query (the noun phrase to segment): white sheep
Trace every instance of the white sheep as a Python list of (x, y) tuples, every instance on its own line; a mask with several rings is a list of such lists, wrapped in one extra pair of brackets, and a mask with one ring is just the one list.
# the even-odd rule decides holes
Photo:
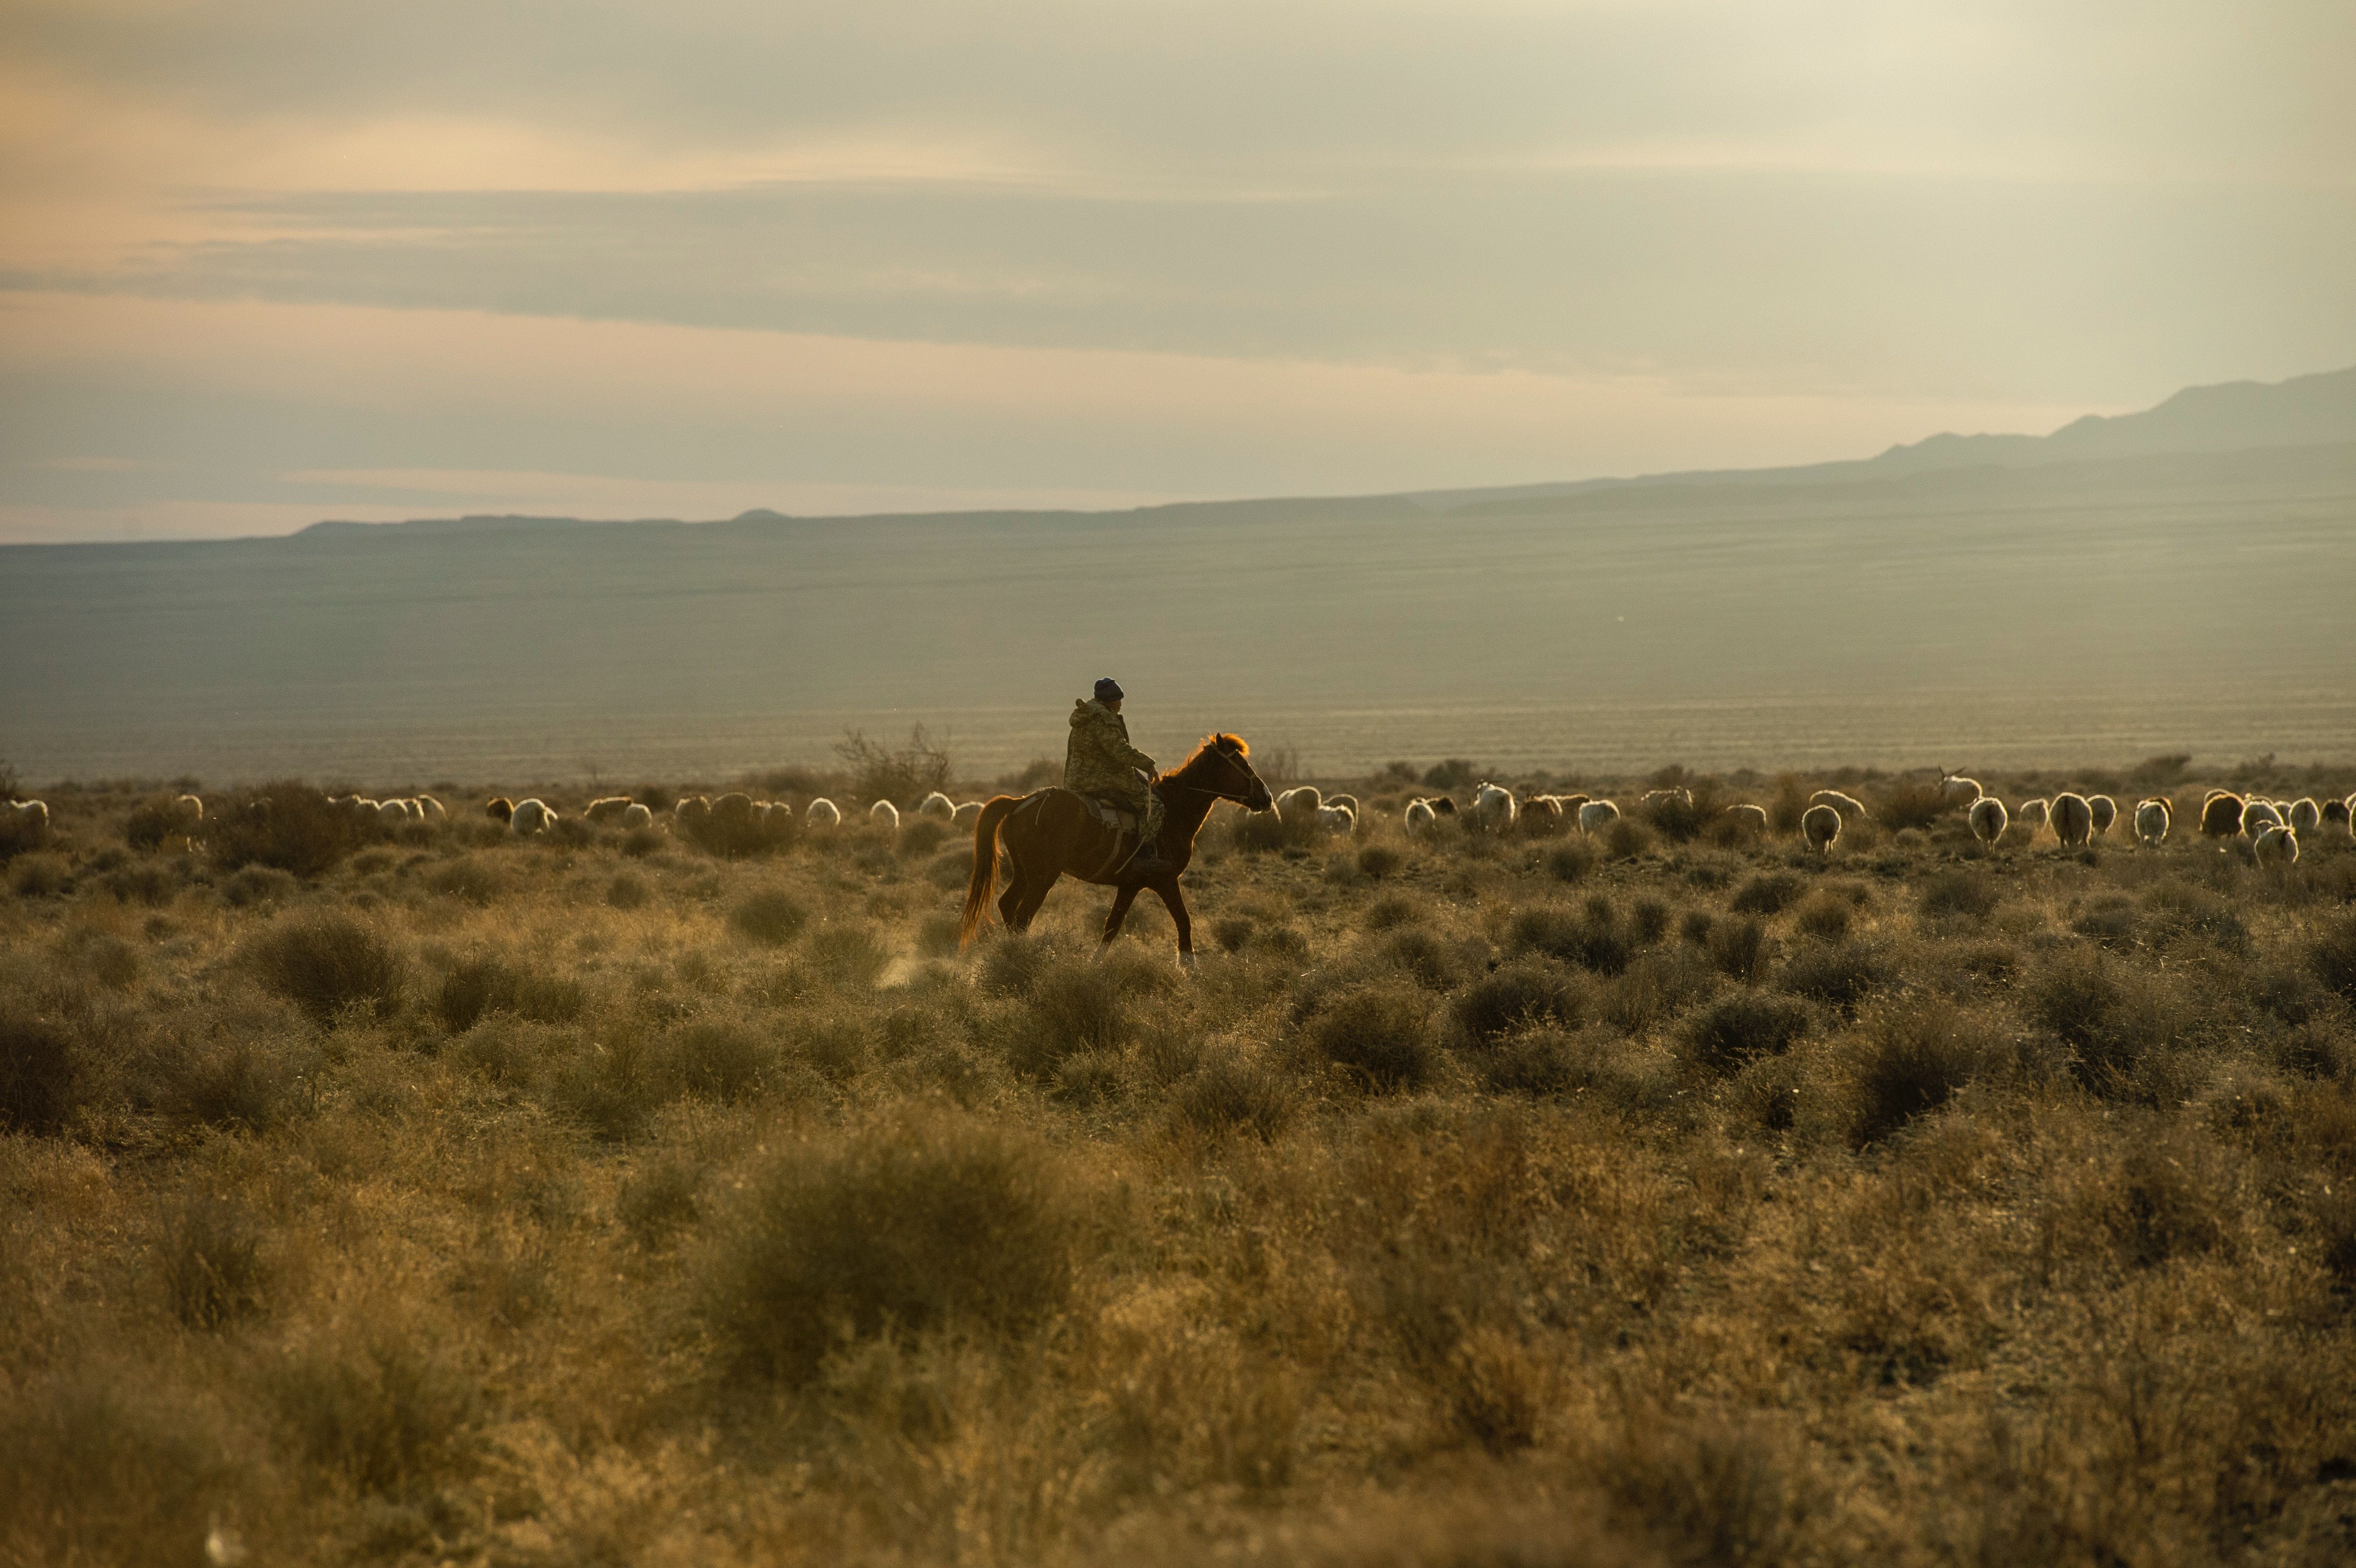
[(2286, 826), (2282, 814), (2271, 801), (2258, 799), (2245, 801), (2241, 818), (2241, 833), (2254, 841), (2266, 827)]
[(2052, 799), (2050, 810), (2050, 820), (2059, 841), (2065, 847), (2083, 846), (2090, 840), (2092, 829), (2092, 811), (2086, 798), (2072, 792), (2063, 792)]
[(1996, 796), (1984, 795), (1975, 801), (1968, 813), (1969, 825), (1976, 837), (1984, 844), (1992, 845), (2003, 836), (2009, 825), (2009, 815), (2003, 802)]
[(619, 819), (621, 827), (626, 830), (632, 830), (651, 827), (653, 820), (652, 810), (644, 804), (633, 802), (625, 808)]
[(976, 822), (982, 809), (983, 802), (970, 801), (957, 804), (952, 816), (953, 823), (958, 826), (971, 828)]
[(1499, 827), (1510, 825), (1515, 820), (1519, 807), (1510, 789), (1483, 781), (1476, 789), (1472, 815), (1483, 827)]
[(2303, 835), (2313, 832), (2321, 823), (2321, 807), (2313, 798), (2303, 797), (2292, 804), (2287, 815), (2287, 824), (2295, 833)]
[(2252, 844), (2253, 852), (2259, 864), (2289, 865), (2296, 864), (2299, 857), (2299, 845), (2297, 834), (2287, 826), (2277, 823), (2265, 827), (2256, 836)]
[(2042, 796), (2025, 802), (2015, 815), (2015, 819), (2029, 830), (2033, 837), (2036, 831), (2048, 824), (2051, 804)]
[(2093, 837), (2105, 837), (2118, 816), (2117, 802), (2106, 795), (2098, 794), (2088, 797)]
[(381, 820), (391, 823), (405, 823), (410, 820), (408, 806), (405, 801), (395, 798), (384, 800), (379, 803), (377, 812)]
[(1680, 787), (1650, 789), (1640, 797), (1640, 807), (1648, 808), (1672, 804), (1690, 805), (1693, 798), (1690, 790)]
[(1607, 799), (1589, 801), (1579, 808), (1578, 824), (1582, 834), (1593, 835), (1603, 831), (1619, 819), (1621, 813), (1615, 803)]
[(1276, 797), (1275, 809), (1285, 823), (1314, 823), (1323, 803), (1319, 790), (1314, 785), (1301, 785), (1284, 791)]
[(1329, 833), (1346, 834), (1354, 832), (1355, 825), (1355, 814), (1346, 807), (1325, 805), (1320, 807), (1317, 819), (1319, 827)]
[(2147, 797), (2137, 804), (2134, 818), (2134, 827), (2138, 842), (2146, 848), (2158, 848), (2166, 840), (2172, 824), (2172, 810), (2168, 801), (2161, 797)]
[(1840, 835), (1843, 818), (1840, 811), (1830, 803), (1813, 805), (1804, 813), (1801, 823), (1802, 832), (1809, 849), (1826, 854)]
[(1810, 797), (1810, 806), (1822, 805), (1831, 807), (1845, 820), (1861, 820), (1869, 815), (1863, 803), (1837, 790), (1825, 789), (1814, 793)]
[(38, 840), (46, 837), (50, 823), (49, 810), (45, 802), (37, 800), (10, 801), (10, 826), (16, 837)]
[(204, 807), (200, 797), (193, 794), (182, 794), (176, 796), (173, 804), (176, 813), (189, 821), (201, 822), (204, 816)]
[(518, 835), (530, 836), (545, 832), (557, 818), (557, 813), (539, 798), (528, 798), (515, 804), (509, 824), (511, 832)]
[(1770, 828), (1770, 820), (1764, 808), (1754, 804), (1742, 803), (1727, 806), (1724, 815), (1740, 830), (1764, 835)]
[(1360, 810), (1360, 804), (1356, 795), (1347, 793), (1338, 793), (1323, 796), (1322, 805), (1325, 806), (1339, 806), (1346, 809), (1355, 816)]
[(923, 817), (935, 817), (945, 820), (955, 820), (956, 803), (940, 791), (933, 791), (925, 796), (916, 809), (916, 815)]
[(841, 821), (841, 811), (832, 801), (825, 797), (818, 797), (810, 802), (803, 815), (804, 823), (812, 828), (824, 827), (830, 828), (839, 827)]
[(631, 803), (627, 796), (608, 796), (593, 800), (585, 806), (583, 815), (589, 822), (600, 824), (620, 817)]
[(1967, 810), (1981, 798), (1985, 793), (1977, 780), (1948, 773), (1943, 768), (1939, 788), (1944, 798), (1951, 804)]
[(1410, 836), (1426, 834), (1436, 831), (1438, 816), (1429, 800), (1419, 798), (1409, 801), (1403, 813), (1403, 830)]
[(888, 799), (879, 799), (871, 805), (868, 812), (871, 823), (882, 826), (888, 832), (896, 832), (900, 827), (900, 814), (895, 805)]

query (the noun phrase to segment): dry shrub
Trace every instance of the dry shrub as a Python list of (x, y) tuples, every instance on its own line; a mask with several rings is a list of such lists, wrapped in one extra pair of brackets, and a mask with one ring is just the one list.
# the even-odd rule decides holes
[(1381, 844), (1369, 844), (1361, 848), (1356, 854), (1355, 862), (1358, 871), (1370, 880), (1379, 880), (1396, 873), (1406, 863), (1404, 855), (1395, 848)]
[(1314, 1050), (1377, 1093), (1419, 1088), (1430, 1083), (1438, 1070), (1439, 1055), (1431, 1036), (1430, 999), (1418, 987), (1376, 984), (1348, 990), (1323, 1007), (1309, 1027)]
[(2191, 883), (2174, 880), (2155, 884), (2143, 894), (2140, 901), (2147, 913), (2146, 941), (2154, 947), (2205, 947), (2223, 956), (2245, 959), (2254, 949), (2248, 928), (2237, 911), (2220, 895)]
[(1026, 1334), (1063, 1307), (1072, 1284), (1078, 1230), (1075, 1179), (1044, 1145), (1016, 1131), (954, 1114), (910, 1110), (859, 1126), (811, 1137), (781, 1152), (748, 1177), (700, 1266), (697, 1291), (699, 1314), (729, 1360), (741, 1371), (797, 1384), (811, 1379), (830, 1352), (865, 1339), (961, 1328), (1003, 1339)]
[(1508, 925), (1507, 944), (1516, 954), (1537, 953), (1606, 976), (1618, 975), (1627, 967), (1639, 944), (1635, 931), (1611, 900), (1600, 893), (1590, 896), (1578, 912), (1562, 905), (1536, 905), (1518, 910)]
[(220, 805), (205, 821), (206, 848), (218, 867), (230, 871), (252, 863), (273, 867), (305, 879), (321, 875), (354, 851), (381, 837), (382, 828), (376, 820), (334, 805), (315, 788), (295, 782), (275, 784)]
[(1576, 1029), (1584, 1017), (1590, 1000), (1591, 986), (1558, 969), (1540, 964), (1526, 963), (1506, 965), (1475, 981), (1456, 997), (1451, 1010), (1452, 1032), (1459, 1045), (1478, 1048), (1532, 1026), (1550, 1024)]
[(9, 864), (9, 884), (12, 891), (21, 898), (58, 898), (71, 889), (73, 880), (70, 868), (64, 857), (52, 853), (26, 853), (14, 858)]
[(508, 1013), (542, 1024), (575, 1021), (586, 1008), (586, 991), (580, 982), (535, 968), (520, 968), (494, 957), (464, 961), (447, 973), (434, 995), (434, 1012), (445, 1032), (461, 1034), (492, 1013)]
[(316, 1022), (327, 1025), (348, 1009), (363, 1008), (380, 1015), (391, 1012), (398, 998), (402, 967), (389, 944), (369, 927), (342, 913), (319, 912), (287, 916), (248, 948), (250, 960), (265, 987), (294, 1003)]
[(1473, 1065), (1481, 1086), (1489, 1093), (1544, 1099), (1580, 1096), (1634, 1117), (1661, 1111), (1676, 1096), (1677, 1087), (1659, 1057), (1598, 1032), (1570, 1033), (1556, 1027), (1539, 1027), (1508, 1038), (1479, 1055)]
[(1788, 1560), (1815, 1504), (1788, 1445), (1757, 1424), (1700, 1415), (1682, 1417), (1665, 1411), (1630, 1409), (1617, 1425), (1616, 1441), (1601, 1445), (1590, 1462), (1611, 1500), (1614, 1521), (1643, 1530), (1673, 1548), (1674, 1561), (1703, 1564), (1772, 1563)]
[(72, 1039), (64, 1029), (48, 1020), (11, 1011), (0, 1013), (0, 1130), (47, 1136), (61, 1131), (79, 1104), (80, 1064)]
[(1171, 984), (1168, 971), (1126, 949), (1117, 949), (1100, 961), (1068, 957), (1035, 965), (1024, 991), (1025, 1005), (1015, 1023), (1007, 1055), (1018, 1071), (1041, 1077), (1052, 1074), (1067, 1058), (1088, 1053), (1119, 1053), (1138, 1037), (1140, 1000), (1166, 991)]
[(2072, 930), (2077, 934), (2108, 949), (2124, 950), (2136, 946), (2137, 921), (2134, 905), (2122, 895), (2105, 895), (2098, 898), (2072, 923)]
[(1601, 1015), (1627, 1035), (1645, 1034), (1709, 993), (1716, 979), (1708, 965), (1683, 949), (1643, 953), (1604, 988), (1599, 1009)]
[(2308, 966), (2319, 981), (2351, 1004), (2356, 1004), (2356, 914), (2347, 914), (2331, 921), (2311, 944), (2308, 954)]
[(337, 1324), (314, 1336), (275, 1366), (269, 1389), (295, 1448), (310, 1462), (334, 1472), (359, 1490), (395, 1497), (427, 1491), (446, 1477), (469, 1470), (481, 1452), (483, 1402), (476, 1382), (423, 1327), (367, 1318)]
[(1807, 1033), (1813, 1020), (1807, 1008), (1798, 1001), (1746, 990), (1725, 997), (1689, 1021), (1685, 1032), (1685, 1059), (1697, 1069), (1714, 1074), (1730, 1073), (1759, 1057), (1783, 1053)]
[(778, 889), (756, 892), (740, 901), (729, 913), (730, 929), (755, 943), (769, 946), (783, 946), (802, 932), (809, 918), (807, 909), (789, 894)]
[(1770, 916), (1779, 913), (1800, 899), (1806, 890), (1805, 879), (1788, 871), (1763, 872), (1751, 878), (1736, 892), (1729, 906), (1734, 913)]
[(216, 1413), (192, 1408), (166, 1395), (150, 1370), (86, 1362), (65, 1371), (33, 1375), (15, 1382), (0, 1403), (0, 1474), (7, 1477), (8, 1499), (0, 1510), (0, 1560), (14, 1563), (165, 1563), (198, 1561), (209, 1526), (234, 1494), (233, 1461)]
[(1451, 990), (1462, 979), (1464, 964), (1457, 950), (1430, 931), (1413, 927), (1394, 932), (1376, 947), (1382, 961), (1424, 987), (1438, 992)]
[(1836, 942), (1845, 940), (1849, 933), (1856, 905), (1829, 888), (1817, 891), (1801, 903), (1794, 915), (1794, 927), (1806, 935), (1822, 940)]
[(1242, 951), (1250, 942), (1258, 928), (1256, 921), (1245, 916), (1222, 916), (1212, 923), (1213, 940), (1222, 952), (1232, 954)]
[(1259, 1056), (1231, 1051), (1214, 1051), (1177, 1088), (1171, 1099), (1171, 1114), (1176, 1123), (1209, 1138), (1242, 1133), (1266, 1141), (1274, 1137), (1294, 1113), (1298, 1098), (1291, 1080)]
[(643, 909), (652, 901), (654, 892), (644, 879), (631, 872), (625, 871), (616, 874), (609, 884), (605, 896), (606, 906), (619, 911), (627, 912)]
[(177, 837), (185, 840), (187, 834), (198, 826), (198, 821), (170, 797), (144, 801), (127, 815), (124, 823), (124, 841), (133, 849), (151, 852), (162, 846), (167, 838)]
[(1958, 869), (1938, 872), (1924, 882), (1918, 901), (1922, 913), (1933, 917), (1962, 915), (1982, 920), (1994, 912), (2002, 896), (1996, 880), (1980, 870)]
[(287, 1122), (296, 1107), (295, 1097), (304, 1065), (276, 1039), (243, 1032), (219, 1035), (170, 1051), (155, 1062), (145, 1097), (160, 1113), (187, 1125), (263, 1132)]
[(1902, 782), (1881, 795), (1874, 817), (1892, 831), (1926, 829), (1944, 817), (1962, 812), (1961, 803), (1950, 800), (1938, 784), (1915, 780)]
[(1853, 1011), (1869, 994), (1890, 982), (1893, 975), (1890, 963), (1879, 951), (1865, 942), (1854, 941), (1812, 947), (1786, 961), (1778, 980), (1783, 989), (1847, 1012)]
[(704, 1207), (703, 1192), (708, 1173), (705, 1164), (681, 1149), (670, 1148), (650, 1157), (620, 1186), (616, 1201), (616, 1216), (639, 1246), (651, 1250), (662, 1247), (701, 1217)]
[(1600, 859), (1596, 850), (1584, 840), (1574, 839), (1553, 847), (1545, 857), (1545, 867), (1549, 876), (1564, 883), (1578, 883), (1593, 872)]
[(1706, 945), (1711, 961), (1722, 973), (1747, 985), (1754, 984), (1765, 975), (1770, 956), (1764, 923), (1754, 917), (1716, 923), (1708, 931)]
[(292, 873), (272, 867), (255, 865), (243, 868), (230, 876), (221, 885), (222, 899), (231, 907), (242, 909), (284, 902), (294, 896), (299, 888), (299, 881)]
[(162, 1280), (169, 1306), (179, 1321), (192, 1328), (217, 1329), (262, 1311), (265, 1302), (266, 1274), (262, 1254), (262, 1230), (249, 1208), (235, 1199), (207, 1193), (183, 1201), (166, 1216), (162, 1251)]
[(839, 985), (863, 987), (874, 985), (890, 963), (892, 955), (873, 928), (862, 923), (849, 922), (824, 925), (810, 937), (806, 949), (812, 963), (823, 976)]
[(724, 1102), (737, 1101), (756, 1093), (777, 1068), (779, 1053), (774, 1041), (742, 1023), (712, 1018), (683, 1024), (669, 1031), (659, 1043), (655, 1073), (664, 1087), (676, 1093)]
[(1846, 1101), (1843, 1131), (1853, 1147), (1861, 1147), (1890, 1136), (1917, 1117), (1940, 1108), (1989, 1063), (1997, 1051), (1983, 1020), (1935, 997), (1913, 997), (1895, 1001), (1877, 1010), (1864, 1024), (1845, 1052)]
[(425, 878), (426, 886), (433, 892), (480, 907), (487, 907), (506, 892), (506, 878), (498, 868), (478, 858), (468, 856), (435, 867)]
[(118, 901), (158, 908), (170, 902), (184, 882), (180, 869), (185, 869), (185, 861), (168, 865), (148, 860), (120, 867), (106, 875), (103, 886)]
[(1606, 857), (1613, 860), (1633, 860), (1641, 858), (1653, 848), (1655, 837), (1651, 829), (1633, 817), (1623, 816), (1612, 822), (1601, 837)]

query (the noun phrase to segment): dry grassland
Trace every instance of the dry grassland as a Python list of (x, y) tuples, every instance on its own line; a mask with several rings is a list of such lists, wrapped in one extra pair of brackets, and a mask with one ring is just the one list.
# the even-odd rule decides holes
[[(0, 1561), (39, 1563), (252, 1562), (1526, 1564), (2342, 1563), (2356, 1558), (2356, 865), (2343, 826), (2276, 870), (2200, 843), (2185, 808), (2165, 849), (1974, 844), (1959, 820), (1869, 775), (1836, 781), (1917, 827), (1853, 826), (1826, 861), (1667, 818), (1598, 838), (1398, 835), (1399, 779), (1357, 781), (1370, 821), (1351, 839), (1215, 818), (1188, 881), (1205, 961), (1182, 977), (1162, 912), (1142, 908), (1108, 959), (1089, 961), (1108, 894), (1066, 882), (1033, 934), (953, 951), (970, 845), (927, 822), (888, 839), (862, 827), (741, 858), (582, 826), (525, 842), (473, 817), (294, 848), (213, 836), (153, 836), (127, 791), (51, 793), (55, 841), (9, 861), (0, 924)], [(2010, 799), (2078, 781), (2001, 780)]]

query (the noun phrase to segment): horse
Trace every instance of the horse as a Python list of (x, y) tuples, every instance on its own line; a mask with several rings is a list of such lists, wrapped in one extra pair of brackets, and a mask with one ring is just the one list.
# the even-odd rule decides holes
[(1001, 842), (1011, 875), (997, 907), (1009, 931), (1025, 931), (1058, 880), (1065, 874), (1118, 890), (1100, 937), (1099, 955), (1116, 938), (1139, 891), (1150, 887), (1165, 903), (1176, 926), (1179, 963), (1192, 968), (1191, 921), (1177, 880), (1191, 859), (1194, 839), (1215, 801), (1227, 800), (1256, 813), (1273, 809), (1273, 795), (1248, 762), (1248, 745), (1235, 734), (1221, 732), (1207, 737), (1185, 762), (1151, 780), (1165, 810), (1155, 848), (1165, 867), (1150, 876), (1104, 869), (1117, 846), (1078, 794), (1053, 786), (1024, 796), (999, 795), (985, 803), (976, 824), (973, 865), (960, 927), (960, 949), (969, 946), (983, 925), (996, 884)]

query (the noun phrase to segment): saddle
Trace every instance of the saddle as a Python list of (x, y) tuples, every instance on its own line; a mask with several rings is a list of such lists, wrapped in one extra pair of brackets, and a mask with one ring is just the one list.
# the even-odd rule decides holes
[(1094, 880), (1113, 875), (1135, 855), (1141, 841), (1141, 821), (1138, 814), (1110, 800), (1073, 791), (1076, 795), (1097, 822), (1110, 833), (1111, 851), (1093, 875)]

